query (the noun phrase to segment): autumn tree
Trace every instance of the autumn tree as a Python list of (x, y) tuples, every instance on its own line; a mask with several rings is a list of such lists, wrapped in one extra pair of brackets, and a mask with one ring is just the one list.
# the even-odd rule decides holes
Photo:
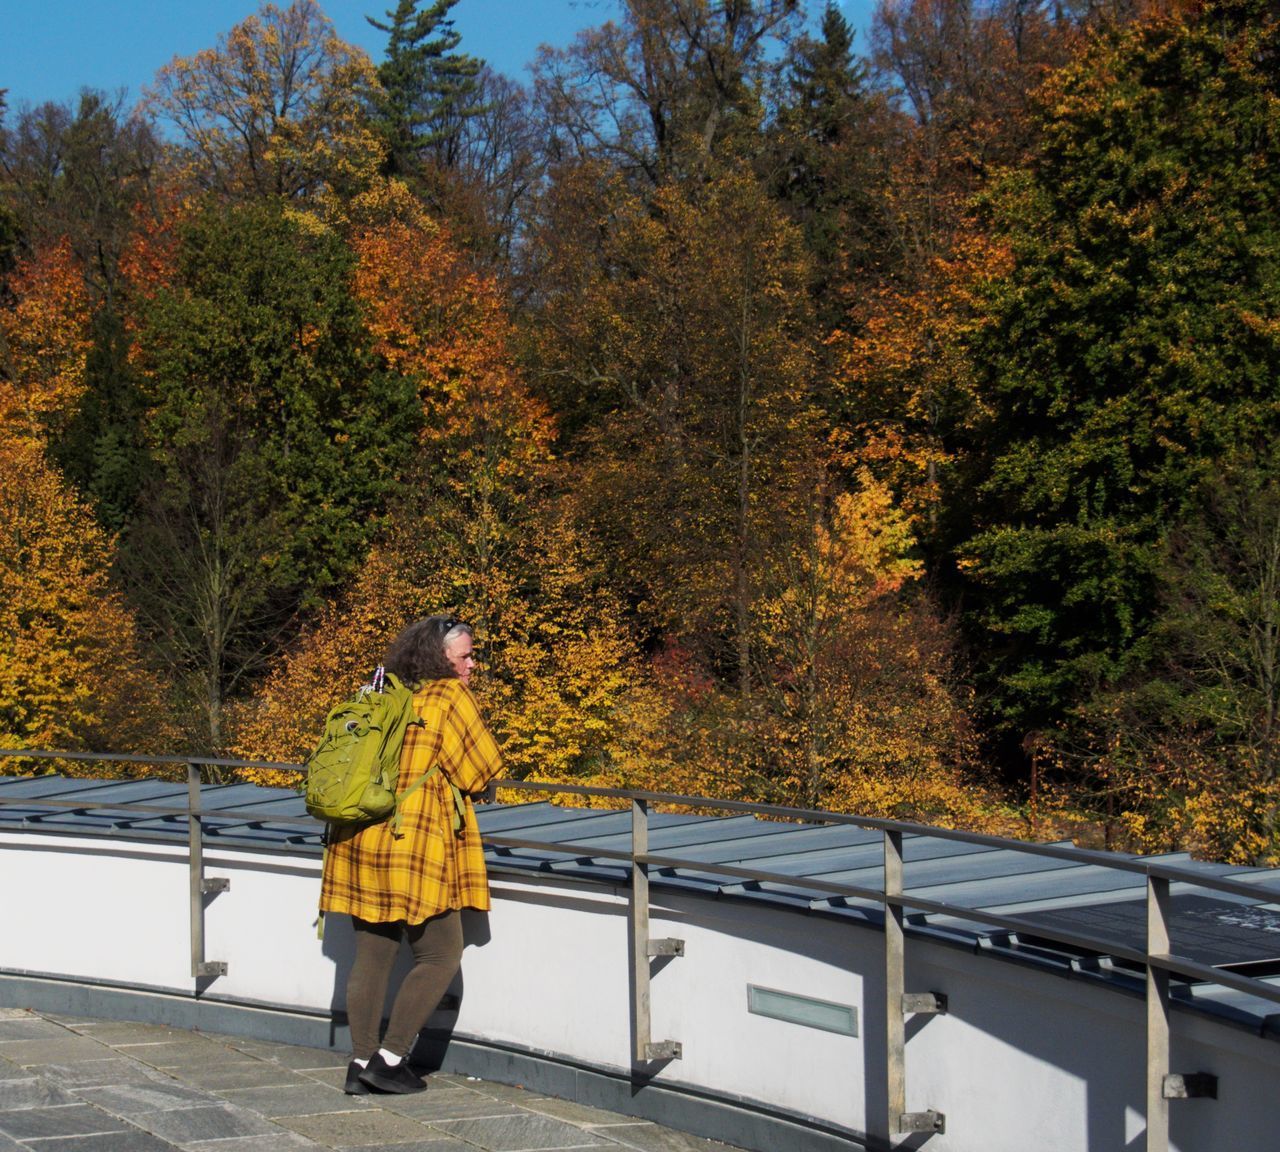
[(415, 381), (423, 414), (419, 448), (408, 472), (415, 498), (397, 502), (375, 549), (322, 619), (276, 670), (248, 715), (239, 747), (253, 754), (295, 756), (310, 743), (324, 709), (366, 675), (395, 632), (415, 616), (453, 610), (475, 625), (485, 674), (480, 686), (501, 736), (509, 772), (566, 778), (600, 770), (608, 757), (635, 657), (592, 553), (563, 512), (550, 481), (552, 424), (513, 369), (504, 301), (491, 277), (480, 275), (444, 232), (393, 184), (384, 195), (359, 201), (352, 243), (359, 260), (356, 282), (383, 367)]
[[(749, 692), (752, 609), (765, 559), (786, 535), (805, 463), (814, 447), (809, 399), (812, 363), (806, 332), (808, 270), (798, 232), (783, 219), (749, 171), (738, 171), (701, 186), (662, 186), (646, 199), (614, 182), (607, 185), (609, 223), (594, 252), (582, 252), (568, 227), (547, 235), (546, 308), (540, 319), (544, 336), (542, 370), (580, 439), (585, 458), (577, 485), (586, 515), (615, 560), (616, 578), (642, 612), (645, 628), (694, 644), (714, 671)], [(550, 207), (575, 210), (577, 183), (565, 182)], [(601, 194), (591, 170), (582, 170), (588, 196)]]
[(225, 209), (210, 207), (186, 224), (169, 282), (153, 293), (139, 338), (139, 363), (150, 399), (145, 432), (156, 471), (125, 538), (125, 564), (132, 596), (174, 675), (175, 685), (190, 689), (192, 714), (202, 717), (201, 746), (222, 747), (222, 704), (296, 628), (299, 609), (320, 603), (362, 559), (418, 421), (412, 383), (374, 366), (351, 281), (351, 260), (338, 237), (302, 226), (272, 203)]
[(7, 747), (30, 747), (154, 751), (167, 730), (167, 716), (154, 679), (145, 674), (136, 626), (111, 578), (112, 543), (46, 458), (46, 437), (63, 422), (82, 391), (88, 323), (85, 282), (65, 242), (21, 266), (10, 286), (17, 296), (12, 308), (0, 309), (0, 327), (10, 351), (0, 383), (0, 738)]
[(92, 304), (81, 267), (66, 239), (39, 250), (18, 265), (9, 282), (12, 306), (0, 309), (0, 401), (9, 434), (24, 436), (44, 444), (51, 435), (57, 435), (72, 417), (85, 387), (85, 360), (90, 344)]
[(158, 752), (170, 726), (157, 680), (146, 672), (136, 625), (110, 579), (111, 547), (89, 510), (79, 503), (45, 461), (38, 445), (6, 436), (0, 439), (0, 741), (5, 747)]
[[(901, 317), (935, 330), (921, 350), (926, 359), (933, 357), (938, 330), (952, 326), (957, 265), (972, 264), (982, 230), (973, 224), (970, 199), (1005, 167), (1021, 165), (1041, 130), (1030, 114), (1031, 95), (1050, 71), (1065, 60), (1076, 32), (1072, 21), (1040, 4), (1000, 3), (985, 5), (949, 0), (886, 0), (877, 7), (871, 31), (872, 61), (871, 82), (887, 101), (869, 150), (879, 161), (866, 207), (872, 221), (871, 244), (842, 330), (858, 338), (869, 328), (895, 325)], [(860, 411), (840, 413), (858, 423), (885, 420), (874, 403)], [(921, 427), (905, 425), (895, 432), (907, 441), (920, 439)], [(937, 422), (925, 438), (937, 435)]]
[(606, 159), (628, 177), (655, 184), (701, 169), (709, 158), (753, 151), (762, 111), (760, 100), (766, 76), (779, 66), (771, 50), (795, 31), (801, 18), (797, 0), (769, 0), (765, 3), (724, 5), (705, 0), (626, 0), (618, 21), (581, 32), (572, 46), (563, 50), (544, 49), (535, 69), (535, 87), (550, 132), (552, 156), (559, 160)]
[(479, 71), (473, 111), (459, 125), (449, 166), (434, 166), (419, 172), (416, 185), (435, 214), (449, 225), (458, 241), (499, 275), (517, 275), (523, 260), (522, 242), (530, 213), (545, 174), (545, 126), (536, 117), (528, 89), (487, 67)]
[(285, 9), (269, 3), (220, 38), (218, 45), (187, 58), (176, 58), (160, 70), (146, 100), (151, 112), (169, 125), (183, 143), (186, 166), (198, 186), (235, 199), (275, 196), (293, 199), (310, 197), (326, 189), (345, 195), (364, 186), (380, 167), (383, 147), (369, 117), (379, 88), (374, 67), (364, 53), (341, 40), (314, 0), (295, 0)]
[(956, 523), (964, 524), (965, 509), (952, 503), (956, 492), (963, 491), (974, 466), (972, 433), (987, 408), (967, 342), (983, 321), (982, 286), (1008, 268), (1007, 251), (976, 227), (952, 237), (947, 256), (934, 259), (926, 272), (908, 281), (892, 279), (871, 289), (826, 343), (833, 370), (826, 394), (833, 453), (847, 476), (867, 468), (892, 487), (902, 508), (913, 517), (918, 538), (935, 570), (946, 571), (946, 552), (953, 543)]
[(138, 209), (150, 206), (154, 182), (162, 162), (160, 142), (143, 115), (126, 109), (121, 98), (85, 89), (73, 106), (50, 102), (22, 112), (0, 130), (0, 200), (12, 215), (22, 251), (28, 256), (66, 241), (96, 299), (111, 300), (117, 285), (119, 260), (136, 223)]
[(775, 594), (759, 603), (761, 683), (765, 706), (753, 727), (760, 749), (769, 797), (782, 802), (973, 827), (982, 821), (973, 771), (977, 750), (968, 695), (957, 672), (956, 636), (919, 585), (923, 572), (908, 514), (895, 504), (891, 489), (866, 470), (849, 490), (816, 489), (808, 513), (809, 537), (786, 557), (774, 582)]

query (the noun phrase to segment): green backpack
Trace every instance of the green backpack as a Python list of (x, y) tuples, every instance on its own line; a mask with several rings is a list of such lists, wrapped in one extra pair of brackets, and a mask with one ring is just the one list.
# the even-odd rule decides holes
[(309, 814), (328, 823), (341, 825), (371, 823), (385, 819), (397, 810), (396, 790), (402, 746), (409, 726), (423, 724), (413, 708), (413, 691), (379, 666), (369, 684), (362, 686), (353, 697), (330, 710), (319, 745), (306, 760), (305, 806)]

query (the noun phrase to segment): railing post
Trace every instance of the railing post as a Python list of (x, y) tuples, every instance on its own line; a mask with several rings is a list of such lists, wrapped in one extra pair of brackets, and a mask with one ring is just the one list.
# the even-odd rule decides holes
[(901, 896), (903, 889), (902, 833), (886, 829), (883, 836), (884, 876), (885, 999), (884, 1003), (885, 1035), (887, 1130), (881, 1133), (887, 1147), (892, 1145), (894, 1136), (898, 1134), (900, 1120), (906, 1110), (905, 1073), (905, 1021), (902, 1008), (905, 987), (904, 915), (902, 905), (893, 901), (893, 897)]
[(685, 941), (674, 939), (653, 940), (650, 936), (650, 916), (648, 866), (637, 858), (648, 853), (648, 824), (647, 803), (643, 799), (632, 798), (631, 876), (629, 915), (630, 952), (629, 971), (632, 1000), (633, 1038), (632, 1057), (634, 1063), (647, 1063), (659, 1060), (679, 1059), (683, 1056), (680, 1041), (666, 1040), (655, 1043), (652, 1039), (650, 989), (650, 956), (683, 956)]
[(1169, 912), (1169, 880), (1150, 874), (1147, 878), (1146, 1051), (1146, 1152), (1167, 1152), (1169, 1141), (1169, 1102), (1165, 1095), (1165, 1083), (1170, 1063), (1170, 1029), (1169, 972), (1150, 963), (1151, 958), (1168, 955), (1170, 951)]
[(649, 938), (649, 887), (647, 866), (636, 859), (648, 852), (648, 826), (646, 801), (639, 799), (632, 799), (631, 847), (630, 932), (630, 975), (633, 1005), (633, 1061), (644, 1062), (648, 1059), (647, 1050), (651, 1035), (650, 994), (650, 975), (647, 942)]
[(204, 899), (206, 893), (223, 891), (230, 885), (226, 880), (206, 881), (204, 876), (202, 811), (201, 806), (201, 769), (197, 763), (188, 763), (189, 906), (191, 957), (191, 970), (193, 978), (220, 976), (227, 974), (226, 962), (205, 960)]

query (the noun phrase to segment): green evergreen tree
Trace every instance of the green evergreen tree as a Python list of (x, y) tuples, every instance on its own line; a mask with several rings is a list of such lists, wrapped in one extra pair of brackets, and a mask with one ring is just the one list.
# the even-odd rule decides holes
[(794, 43), (788, 63), (786, 89), (777, 119), (777, 154), (771, 157), (773, 190), (804, 230), (807, 246), (814, 259), (813, 296), (825, 328), (835, 327), (848, 309), (839, 291), (854, 270), (870, 263), (884, 242), (878, 238), (877, 183), (877, 132), (884, 103), (868, 90), (866, 64), (854, 54), (854, 31), (834, 3), (827, 3), (821, 22), (819, 39), (804, 35)]
[(385, 61), (378, 68), (385, 96), (381, 123), (388, 147), (388, 166), (394, 173), (412, 173), (427, 157), (446, 169), (457, 164), (459, 139), (467, 119), (481, 112), (479, 75), (483, 61), (455, 50), (462, 39), (447, 14), (459, 0), (437, 0), (423, 7), (424, 0), (400, 0), (395, 10), (387, 10), (385, 22), (366, 16), (371, 25), (388, 35)]
[(102, 526), (112, 533), (121, 531), (131, 517), (149, 465), (142, 433), (144, 406), (135, 371), (129, 363), (129, 339), (123, 321), (109, 300), (94, 315), (91, 346), (85, 363), (85, 390), (79, 406), (63, 435), (51, 445), (51, 454), (66, 475), (90, 501)]
[(1188, 514), (1190, 496), (1228, 453), (1280, 433), (1280, 174), (1278, 24), (1265, 14), (1237, 23), (1213, 7), (1188, 21), (1161, 20), (1098, 36), (1041, 95), (1042, 142), (1029, 168), (1006, 182), (989, 200), (997, 234), (1012, 255), (1013, 270), (990, 287), (988, 323), (973, 348), (990, 412), (974, 446), (986, 476), (974, 492), (978, 530), (963, 548), (979, 606), (974, 613), (996, 719), (1011, 736), (1063, 722), (1142, 669), (1149, 658), (1151, 629), (1159, 613), (1156, 578), (1165, 539)]

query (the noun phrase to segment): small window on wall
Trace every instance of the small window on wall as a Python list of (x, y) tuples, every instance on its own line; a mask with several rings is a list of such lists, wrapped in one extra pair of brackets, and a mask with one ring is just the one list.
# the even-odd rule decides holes
[(825, 1031), (856, 1037), (858, 1033), (857, 1009), (853, 1006), (755, 986), (748, 985), (748, 1009), (751, 1013)]

